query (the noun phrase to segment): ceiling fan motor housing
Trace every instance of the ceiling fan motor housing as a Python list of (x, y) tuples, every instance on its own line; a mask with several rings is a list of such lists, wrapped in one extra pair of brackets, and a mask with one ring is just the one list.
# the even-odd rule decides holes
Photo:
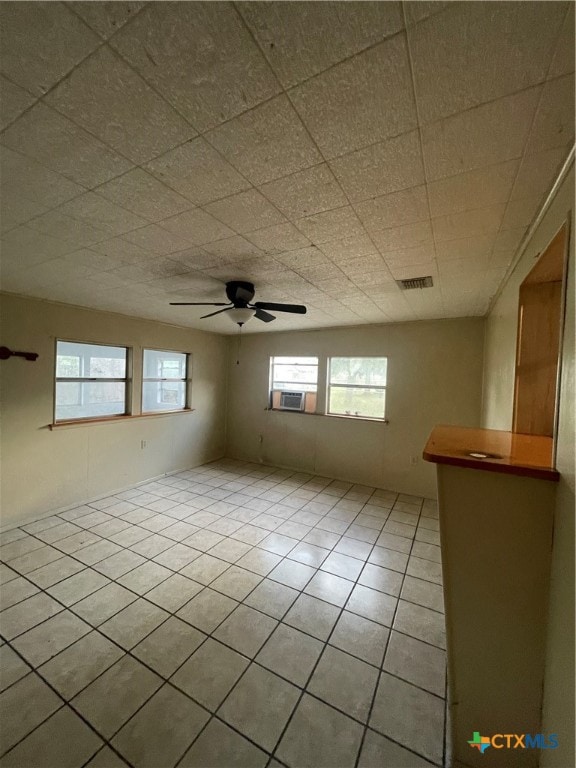
[(230, 281), (226, 283), (226, 294), (230, 302), (234, 304), (234, 306), (239, 308), (246, 307), (248, 303), (250, 303), (254, 297), (255, 291), (254, 285), (252, 283), (243, 281)]

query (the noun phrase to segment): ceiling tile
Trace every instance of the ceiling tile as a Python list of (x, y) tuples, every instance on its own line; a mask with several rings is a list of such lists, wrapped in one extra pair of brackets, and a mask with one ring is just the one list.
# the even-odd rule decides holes
[(232, 4), (203, 2), (199, 3), (152, 3), (114, 37), (111, 43), (129, 63), (194, 125), (198, 131), (203, 132), (241, 113), (279, 93), (281, 89), (260, 51), (245, 27)]
[(375, 243), (381, 253), (406, 248), (412, 248), (424, 245), (433, 247), (432, 229), (429, 221), (423, 221), (414, 224), (410, 224), (381, 230), (373, 233), (372, 236)]
[(250, 242), (241, 236), (234, 236), (214, 242), (205, 244), (204, 249), (207, 253), (215, 256), (224, 258), (227, 263), (242, 258), (257, 256), (261, 256), (263, 252)]
[[(162, 222), (162, 227), (154, 224), (129, 232), (124, 235), (124, 239), (144, 250), (157, 255), (166, 255), (189, 248), (192, 243), (192, 238), (181, 236), (179, 232), (170, 232), (163, 226), (168, 222), (173, 221), (173, 219), (167, 219)], [(187, 214), (181, 214), (174, 219), (176, 219)]]
[(250, 183), (246, 180), (212, 147), (201, 137), (180, 146), (146, 164), (146, 169), (160, 180), (196, 204), (201, 205), (234, 194), (250, 187)]
[(88, 26), (106, 40), (118, 30), (144, 6), (145, 2), (125, 2), (120, 0), (105, 2), (69, 2), (68, 7), (84, 20)]
[(0, 129), (3, 129), (11, 123), (29, 107), (36, 101), (36, 97), (20, 87), (11, 82), (4, 77), (0, 76)]
[(437, 266), (435, 261), (426, 262), (417, 264), (396, 264), (390, 267), (390, 270), (395, 280), (399, 280), (410, 279), (416, 277), (431, 276), (435, 282), (438, 280)]
[(281, 95), (218, 127), (206, 135), (206, 139), (237, 169), (254, 184), (259, 185), (290, 174), (321, 162), (322, 158), (286, 96)]
[(191, 202), (174, 191), (140, 168), (135, 169), (94, 189), (97, 194), (116, 204), (141, 216), (152, 222), (158, 221), (194, 207)]
[(260, 187), (261, 192), (283, 212), (288, 218), (292, 220), (342, 206), (347, 203), (346, 197), (338, 185), (327, 165), (322, 164), (269, 183)]
[(496, 237), (493, 235), (478, 235), (474, 237), (464, 237), (436, 243), (436, 253), (439, 264), (440, 262), (456, 259), (469, 259), (488, 260), (492, 251)]
[[(91, 246), (91, 250), (112, 258), (119, 263), (129, 263), (145, 261), (153, 258), (155, 254), (153, 249), (145, 249), (121, 237), (116, 237)], [(141, 230), (135, 230), (132, 234), (141, 240), (145, 239), (140, 235), (136, 235), (137, 232), (141, 232)], [(165, 236), (166, 232), (161, 230), (162, 235)]]
[(361, 257), (357, 259), (353, 259), (340, 263), (339, 266), (344, 273), (353, 280), (358, 276), (365, 275), (370, 275), (385, 268), (386, 265), (381, 255), (375, 253), (371, 255)]
[(526, 149), (526, 153), (530, 154), (558, 147), (568, 147), (574, 140), (575, 87), (574, 80), (574, 73), (551, 81), (544, 85), (541, 101), (536, 114)]
[(375, 246), (370, 237), (366, 234), (360, 234), (360, 235), (329, 241), (322, 244), (320, 248), (331, 260), (337, 263), (345, 262), (349, 260), (372, 254), (375, 252)]
[(420, 120), (426, 124), (537, 84), (546, 77), (566, 9), (565, 3), (547, 2), (500, 2), (497, 7), (488, 2), (455, 3), (447, 10), (408, 30)]
[(432, 218), (478, 208), (484, 208), (497, 203), (506, 203), (509, 197), (519, 165), (519, 160), (512, 160), (507, 162), (484, 168), (459, 174), (455, 176), (432, 182), (428, 186), (428, 193)]
[(448, 0), (447, 2), (435, 1), (430, 1), (420, 0), (417, 2), (412, 0), (403, 3), (407, 24), (415, 24), (425, 19), (434, 14), (439, 12), (452, 5), (455, 0)]
[(26, 157), (5, 147), (0, 147), (0, 184), (17, 195), (28, 200), (38, 203), (47, 208), (53, 207), (84, 192), (84, 188), (66, 178)]
[(309, 246), (309, 240), (290, 223), (286, 223), (268, 227), (252, 232), (245, 233), (246, 238), (255, 244), (259, 248), (268, 253), (281, 253)]
[(507, 206), (502, 222), (502, 230), (515, 229), (528, 226), (532, 221), (540, 209), (542, 204), (542, 196), (538, 194), (510, 201)]
[(11, 80), (36, 95), (43, 95), (76, 65), (100, 44), (98, 36), (61, 2), (2, 2), (0, 6), (0, 46), (2, 50), (0, 69)]
[(39, 102), (24, 114), (3, 133), (0, 139), (2, 144), (37, 160), (44, 165), (86, 187), (91, 187), (108, 180), (126, 171), (132, 167), (131, 163), (78, 126), (44, 104)]
[(494, 243), (494, 252), (503, 251), (515, 251), (519, 247), (526, 232), (525, 226), (520, 228), (507, 230), (499, 232)]
[(119, 235), (144, 226), (149, 223), (146, 220), (114, 204), (92, 192), (88, 192), (58, 207), (58, 212), (71, 217), (107, 232), (109, 236)]
[(377, 142), (409, 131), (416, 128), (417, 122), (405, 35), (403, 33), (340, 64), (293, 89), (289, 95), (297, 110), (325, 157), (332, 158)]
[(89, 224), (79, 221), (63, 214), (58, 211), (50, 211), (28, 222), (28, 227), (35, 231), (43, 233), (65, 241), (72, 244), (77, 247), (85, 246), (94, 243), (103, 241), (109, 236), (104, 230), (94, 227)]
[(574, 71), (575, 65), (575, 3), (569, 2), (564, 24), (558, 40), (557, 48), (554, 57), (548, 76), (551, 78), (570, 73)]
[(309, 247), (280, 254), (276, 256), (277, 260), (289, 268), (296, 270), (307, 267), (315, 267), (324, 264), (331, 264), (328, 258), (315, 246)]
[(406, 134), (338, 158), (330, 162), (330, 166), (351, 202), (357, 202), (396, 191), (416, 186), (425, 182), (418, 130)]
[(414, 264), (420, 264), (434, 261), (435, 257), (435, 250), (433, 245), (427, 244), (408, 248), (403, 248), (399, 250), (385, 251), (382, 256), (389, 268), (400, 266), (408, 266)]
[(126, 157), (138, 164), (145, 162), (196, 135), (195, 130), (124, 62), (104, 45), (88, 59), (78, 66), (70, 76), (56, 87), (46, 98), (49, 104)]
[(285, 87), (291, 86), (316, 74), (402, 29), (403, 25), (401, 6), (400, 2), (359, 2), (331, 3), (303, 2), (295, 3), (281, 2), (273, 3), (247, 2), (239, 4), (238, 8), (250, 27), (275, 72)]
[(439, 242), (478, 235), (487, 235), (496, 234), (500, 227), (506, 206), (505, 204), (498, 204), (491, 207), (456, 213), (432, 219), (432, 224), (435, 240)]
[(428, 200), (425, 186), (418, 186), (363, 202), (355, 205), (355, 209), (363, 223), (370, 232), (403, 224), (408, 224), (429, 218)]
[(37, 232), (25, 226), (21, 226), (3, 235), (1, 243), (3, 262), (10, 263), (14, 262), (23, 268), (60, 256), (75, 250), (73, 245), (45, 234)]
[(360, 236), (365, 234), (364, 230), (354, 211), (349, 205), (338, 209), (324, 212), (297, 220), (296, 225), (314, 244), (318, 244), (333, 240)]
[(216, 219), (207, 212), (200, 209), (194, 209), (164, 220), (160, 224), (162, 228), (188, 241), (188, 244), (201, 245), (232, 236), (236, 234), (229, 227)]
[(257, 229), (285, 222), (284, 216), (257, 190), (252, 189), (206, 205), (204, 209), (239, 233), (244, 233)]
[(0, 231), (5, 232), (47, 211), (47, 207), (38, 202), (24, 198), (12, 191), (12, 188), (8, 189), (2, 188), (1, 192), (0, 203), (1, 216), (0, 217)]
[(566, 148), (561, 147), (530, 155), (525, 155), (521, 162), (519, 171), (515, 181), (511, 196), (512, 200), (534, 194), (545, 195), (551, 188), (567, 156)]
[(469, 110), (423, 128), (422, 135), (424, 160), (428, 179), (435, 180), (520, 157), (523, 151), (540, 95), (540, 86)]

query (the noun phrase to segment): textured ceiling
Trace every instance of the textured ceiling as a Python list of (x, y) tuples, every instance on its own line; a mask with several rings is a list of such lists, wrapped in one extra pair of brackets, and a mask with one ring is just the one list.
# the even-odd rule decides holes
[[(574, 125), (574, 3), (562, 2), (347, 2), (249, 3), (1, 2), (0, 7), (1, 44), (2, 286), (7, 291), (227, 333), (235, 328), (226, 316), (200, 321), (203, 308), (169, 307), (168, 301), (222, 301), (227, 279), (247, 279), (256, 283), (258, 300), (302, 302), (310, 309), (306, 316), (281, 315), (269, 326), (252, 319), (246, 331), (277, 330), (484, 314), (521, 240), (571, 147)], [(432, 289), (400, 292), (395, 279), (432, 274)]]

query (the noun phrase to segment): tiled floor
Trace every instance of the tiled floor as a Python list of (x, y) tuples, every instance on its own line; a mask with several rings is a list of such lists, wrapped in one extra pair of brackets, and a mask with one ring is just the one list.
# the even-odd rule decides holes
[(1, 546), (1, 768), (149, 767), (252, 768), (287, 766), (294, 768), (409, 768), (444, 764), (445, 680), (444, 627), (437, 514), (434, 501), (248, 463), (220, 460), (23, 526), (3, 534)]

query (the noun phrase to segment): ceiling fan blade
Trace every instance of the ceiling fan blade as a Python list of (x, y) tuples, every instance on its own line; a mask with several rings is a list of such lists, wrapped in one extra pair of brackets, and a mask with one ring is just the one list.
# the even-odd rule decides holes
[(229, 304), (222, 302), (218, 303), (212, 302), (170, 302), (170, 305), (177, 306), (229, 306)]
[(253, 305), (258, 309), (260, 309), (284, 312), (299, 314), (306, 314), (307, 309), (304, 305), (283, 304), (279, 303), (257, 302)]
[(218, 310), (216, 311), (200, 317), (200, 319), (203, 319), (208, 318), (221, 313), (228, 311), (233, 308), (228, 306), (224, 309)]
[(260, 308), (257, 308), (254, 316), (258, 319), (268, 323), (276, 319), (274, 316), (265, 311)]

